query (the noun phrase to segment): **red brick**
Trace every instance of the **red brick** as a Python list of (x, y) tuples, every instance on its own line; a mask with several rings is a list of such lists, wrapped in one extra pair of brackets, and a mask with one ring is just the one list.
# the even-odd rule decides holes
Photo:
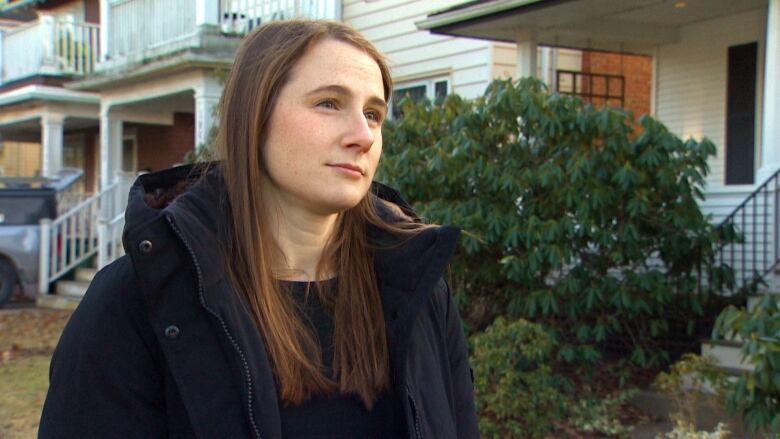
[(143, 124), (126, 124), (136, 128), (138, 145), (138, 155), (137, 160), (138, 170), (145, 170), (155, 171), (167, 168), (183, 162), (186, 153), (194, 150), (194, 115), (187, 113), (174, 113), (174, 126), (166, 126)]
[[(590, 51), (584, 51), (582, 58), (582, 72), (587, 73), (594, 73), (620, 75), (624, 77), (624, 108), (630, 111), (637, 117), (650, 112), (652, 73), (652, 58), (644, 56), (614, 53)], [(594, 83), (594, 92), (603, 92), (603, 85), (600, 90)]]

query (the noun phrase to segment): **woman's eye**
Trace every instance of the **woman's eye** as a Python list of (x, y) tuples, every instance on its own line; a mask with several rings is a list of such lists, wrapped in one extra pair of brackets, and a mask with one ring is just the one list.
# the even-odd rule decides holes
[(377, 122), (381, 122), (381, 115), (376, 111), (368, 111), (364, 113), (366, 118), (372, 121)]
[(317, 106), (330, 109), (335, 109), (336, 107), (336, 105), (334, 101), (330, 100), (326, 100), (318, 103)]

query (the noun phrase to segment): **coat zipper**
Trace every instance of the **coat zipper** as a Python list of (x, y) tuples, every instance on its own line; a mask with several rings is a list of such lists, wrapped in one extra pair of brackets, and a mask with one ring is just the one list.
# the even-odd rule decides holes
[(192, 259), (196, 269), (200, 305), (216, 318), (220, 323), (225, 334), (238, 354), (242, 362), (244, 371), (247, 388), (247, 405), (248, 417), (252, 428), (257, 439), (262, 439), (254, 417), (252, 406), (253, 406), (252, 391), (253, 384), (247, 361), (245, 355), (236, 341), (229, 331), (223, 318), (213, 309), (206, 305), (204, 297), (202, 275), (200, 266), (193, 250), (190, 245), (175, 224), (172, 217), (165, 215), (166, 219), (173, 230), (185, 246)]
[(420, 422), (420, 417), (415, 400), (410, 391), (408, 385), (406, 388), (407, 396), (411, 405), (413, 413), (414, 419), (414, 426), (416, 439), (423, 439), (422, 432)]

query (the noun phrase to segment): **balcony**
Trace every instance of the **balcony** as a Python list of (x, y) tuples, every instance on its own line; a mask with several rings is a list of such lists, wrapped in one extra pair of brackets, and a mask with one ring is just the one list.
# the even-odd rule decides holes
[(224, 36), (241, 36), (263, 23), (297, 17), (340, 19), (340, 0), (221, 0), (217, 2), (211, 0), (107, 0), (109, 6), (101, 19), (105, 27), (103, 58), (97, 68), (102, 71), (159, 58), (186, 49), (220, 50), (228, 47), (222, 41)]
[(36, 20), (0, 34), (0, 84), (38, 75), (53, 75), (84, 76), (93, 72), (100, 53), (99, 37), (100, 25), (77, 22), (71, 17), (62, 17), (44, 16)]

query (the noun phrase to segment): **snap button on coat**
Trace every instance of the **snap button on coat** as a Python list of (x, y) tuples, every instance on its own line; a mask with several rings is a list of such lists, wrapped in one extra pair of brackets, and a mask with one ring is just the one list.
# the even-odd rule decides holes
[(177, 339), (180, 334), (180, 330), (177, 326), (173, 325), (169, 325), (171, 326), (166, 327), (164, 331), (166, 338), (171, 339)]
[(152, 242), (148, 240), (144, 240), (139, 243), (139, 248), (140, 252), (144, 254), (148, 254), (151, 251), (152, 247)]

